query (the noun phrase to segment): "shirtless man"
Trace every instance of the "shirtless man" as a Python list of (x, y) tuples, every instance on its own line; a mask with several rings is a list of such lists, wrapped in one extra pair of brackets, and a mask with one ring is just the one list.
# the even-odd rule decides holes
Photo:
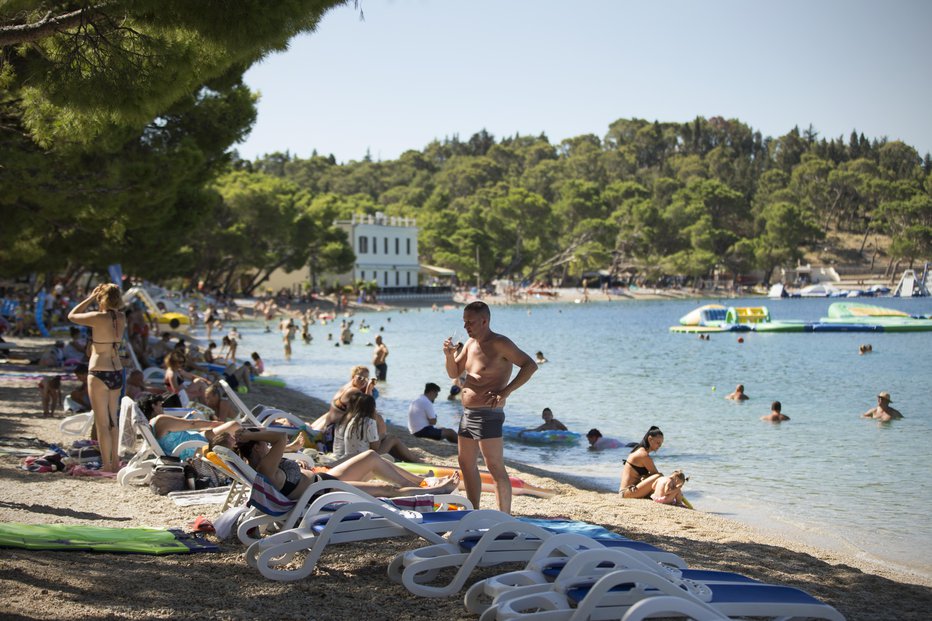
[(386, 359), (389, 352), (387, 347), (383, 342), (381, 335), (375, 336), (375, 349), (373, 353), (373, 365), (376, 371), (376, 379), (383, 382), (386, 381), (387, 373), (387, 368)]
[(890, 393), (886, 391), (882, 391), (877, 395), (878, 405), (872, 408), (862, 415), (862, 418), (871, 418), (886, 422), (895, 419), (902, 419), (903, 415), (897, 410), (889, 405), (891, 402)]
[[(506, 337), (490, 330), (490, 309), (485, 303), (477, 301), (465, 306), (463, 316), (464, 328), (470, 338), (459, 354), (452, 336), (443, 342), (446, 370), (450, 378), (457, 378), (465, 371), (467, 376), (462, 393), (464, 412), (460, 423), (458, 443), (458, 459), (467, 495), (474, 507), (478, 508), (481, 494), (481, 481), (477, 463), (478, 453), (482, 453), (485, 463), (495, 482), (498, 506), (501, 511), (510, 514), (512, 494), (511, 486), (504, 464), (502, 428), (504, 421), (504, 408), (507, 397), (528, 381), (538, 367), (532, 358)], [(518, 373), (511, 379), (513, 366), (519, 367)]]
[(743, 384), (738, 384), (735, 391), (726, 396), (725, 399), (730, 400), (742, 401), (750, 398), (744, 393), (744, 388)]
[(790, 420), (790, 418), (781, 412), (782, 406), (780, 401), (773, 401), (771, 408), (771, 413), (760, 418), (764, 421), (778, 423)]
[(519, 436), (526, 431), (544, 431), (551, 430), (568, 431), (567, 427), (561, 422), (553, 417), (552, 409), (548, 408), (544, 408), (541, 415), (544, 423), (533, 429), (523, 430), (519, 431)]

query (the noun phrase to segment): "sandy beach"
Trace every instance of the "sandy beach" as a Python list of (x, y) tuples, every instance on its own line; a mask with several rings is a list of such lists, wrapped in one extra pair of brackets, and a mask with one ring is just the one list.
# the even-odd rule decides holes
[[(364, 613), (370, 619), (469, 619), (461, 598), (419, 599), (385, 578), (386, 565), (396, 553), (420, 545), (413, 539), (338, 545), (326, 552), (312, 577), (295, 583), (275, 583), (246, 566), (239, 542), (221, 542), (219, 553), (155, 556), (146, 555), (0, 549), (0, 571), (4, 619), (165, 619), (188, 618), (233, 619), (347, 619)], [(804, 546), (723, 518), (600, 492), (564, 473), (553, 473), (508, 461), (510, 474), (559, 493), (550, 499), (515, 496), (515, 515), (584, 520), (680, 554), (692, 567), (736, 571), (757, 579), (801, 588), (838, 609), (848, 620), (927, 619), (932, 605), (932, 581), (928, 577), (902, 574), (854, 558)], [(217, 505), (178, 507), (169, 498), (153, 494), (147, 487), (122, 487), (109, 479), (23, 471), (21, 455), (1, 454), (0, 459), (0, 522), (80, 524), (116, 527), (156, 527), (189, 529), (196, 516), (216, 517)], [(7, 446), (17, 439), (36, 438), (48, 443), (70, 444), (76, 438), (59, 433), (60, 418), (42, 418), (35, 376), (51, 371), (0, 364), (0, 435)], [(323, 411), (326, 402), (285, 388), (258, 386), (243, 398), (247, 404), (270, 403), (310, 420)], [(404, 428), (392, 429), (427, 463), (455, 465), (455, 446), (412, 438)], [(14, 339), (14, 358), (24, 357), (49, 343), (47, 339)], [(519, 567), (513, 565), (476, 572), (471, 581)], [(483, 495), (484, 507), (493, 508), (494, 497)]]

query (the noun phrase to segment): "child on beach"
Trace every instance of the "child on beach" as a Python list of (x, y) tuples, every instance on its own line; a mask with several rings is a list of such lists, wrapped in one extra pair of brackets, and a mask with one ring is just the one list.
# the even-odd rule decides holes
[(658, 478), (654, 483), (651, 497), (655, 502), (677, 506), (688, 507), (683, 497), (681, 490), (688, 478), (681, 470), (675, 470), (671, 475)]
[(38, 386), (41, 397), (43, 412), (43, 417), (53, 416), (58, 408), (62, 401), (61, 384), (61, 376), (56, 375), (48, 377), (45, 377), (38, 382)]

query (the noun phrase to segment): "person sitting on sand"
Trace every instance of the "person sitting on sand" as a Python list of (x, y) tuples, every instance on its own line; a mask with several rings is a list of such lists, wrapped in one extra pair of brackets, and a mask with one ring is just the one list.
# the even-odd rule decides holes
[(664, 440), (663, 432), (656, 426), (651, 426), (640, 442), (632, 450), (627, 459), (623, 461), (623, 466), (621, 476), (621, 483), (619, 491), (623, 498), (648, 498), (653, 491), (654, 482), (662, 476), (658, 471), (649, 453), (658, 451)]
[(440, 392), (440, 386), (429, 381), (425, 386), (423, 394), (411, 402), (408, 409), (408, 430), (414, 437), (438, 440), (445, 440), (452, 443), (457, 443), (457, 432), (449, 428), (436, 427), (437, 417), (433, 404)]
[(387, 454), (402, 461), (416, 463), (420, 461), (397, 437), (387, 434), (384, 419), (377, 413), (375, 398), (365, 393), (357, 392), (351, 395), (348, 413), (334, 429), (334, 454), (339, 458), (350, 457), (370, 449), (374, 450), (381, 454)]
[(870, 418), (879, 420), (882, 422), (887, 422), (894, 419), (902, 419), (903, 415), (897, 410), (889, 405), (891, 401), (890, 393), (886, 391), (882, 391), (877, 395), (878, 405), (872, 408), (863, 414), (861, 418)]
[(260, 376), (264, 374), (265, 370), (263, 361), (260, 356), (258, 352), (252, 352), (251, 357), (254, 363), (252, 364), (255, 374)]
[[(217, 433), (228, 432), (232, 433), (243, 427), (237, 422), (206, 421), (198, 419), (186, 419), (164, 414), (163, 409), (163, 396), (146, 393), (136, 402), (148, 421), (155, 437), (163, 451), (168, 455), (172, 455), (175, 448), (184, 442), (191, 440), (199, 440), (206, 443)], [(195, 449), (191, 448), (182, 451), (178, 456), (182, 460), (191, 459), (195, 454)]]
[(561, 422), (553, 417), (553, 414), (550, 408), (545, 407), (542, 412), (542, 417), (544, 423), (532, 429), (522, 430), (518, 432), (519, 436), (527, 431), (535, 432), (553, 430), (564, 431), (568, 431), (567, 427)]
[(91, 410), (90, 399), (87, 386), (88, 366), (82, 363), (75, 367), (74, 373), (79, 384), (75, 389), (70, 392), (66, 401), (66, 408), (75, 413), (87, 412)]
[(728, 400), (743, 401), (750, 398), (744, 393), (744, 384), (738, 384), (733, 392), (728, 395), (724, 398)]
[(668, 476), (662, 476), (654, 481), (652, 491), (651, 499), (658, 503), (691, 508), (685, 501), (682, 494), (682, 488), (689, 479), (681, 470), (676, 470)]
[(782, 413), (782, 404), (778, 401), (772, 401), (771, 410), (770, 414), (762, 416), (761, 420), (769, 422), (779, 423), (781, 422), (790, 420), (790, 418)]
[(586, 437), (590, 444), (589, 449), (592, 450), (596, 450), (615, 449), (623, 446), (622, 442), (614, 438), (604, 437), (600, 431), (596, 428), (588, 430)]
[(40, 393), (43, 411), (42, 416), (44, 417), (53, 416), (62, 402), (61, 379), (61, 375), (45, 376), (38, 382), (38, 386)]
[[(459, 474), (432, 480), (414, 475), (383, 459), (373, 450), (364, 451), (329, 469), (327, 473), (316, 474), (302, 469), (298, 462), (284, 458), (287, 441), (285, 433), (268, 430), (241, 430), (234, 433), (218, 433), (210, 443), (211, 450), (216, 446), (223, 446), (235, 451), (260, 473), (269, 479), (281, 493), (292, 499), (298, 499), (311, 484), (323, 480), (337, 479), (348, 483), (374, 496), (389, 497), (423, 494), (436, 494), (451, 493), (459, 485)], [(372, 482), (373, 477), (384, 482)]]

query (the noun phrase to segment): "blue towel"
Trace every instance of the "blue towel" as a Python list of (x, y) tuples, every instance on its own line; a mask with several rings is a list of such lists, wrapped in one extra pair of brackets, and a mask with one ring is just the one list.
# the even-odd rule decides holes
[(603, 527), (576, 520), (563, 520), (543, 519), (519, 517), (518, 519), (522, 521), (545, 529), (556, 534), (565, 533), (572, 533), (587, 536), (594, 539), (604, 540), (605, 539), (616, 539), (623, 540), (628, 538), (608, 530)]

